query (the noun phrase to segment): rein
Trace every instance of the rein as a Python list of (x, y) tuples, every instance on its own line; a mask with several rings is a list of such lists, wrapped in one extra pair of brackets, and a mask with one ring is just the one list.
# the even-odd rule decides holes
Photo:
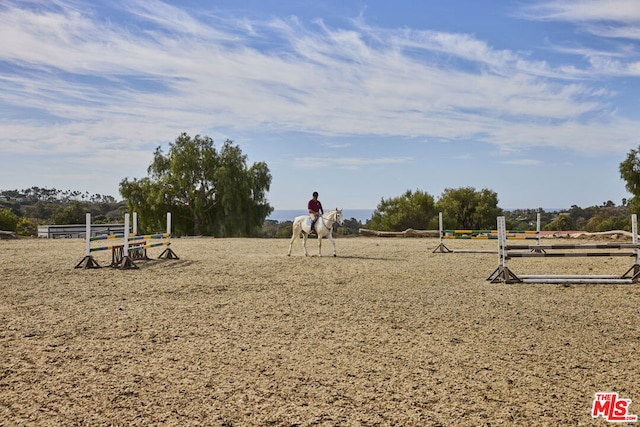
[[(320, 219), (324, 220), (322, 221), (324, 225), (327, 229), (331, 229), (333, 227), (329, 227), (326, 222), (326, 221), (330, 220), (329, 218), (325, 218), (325, 215), (330, 215), (332, 213), (327, 214), (324, 214), (320, 216)], [(335, 220), (335, 218), (333, 221), (332, 219), (332, 223), (337, 221)], [(331, 212), (335, 212), (337, 211), (333, 211)]]

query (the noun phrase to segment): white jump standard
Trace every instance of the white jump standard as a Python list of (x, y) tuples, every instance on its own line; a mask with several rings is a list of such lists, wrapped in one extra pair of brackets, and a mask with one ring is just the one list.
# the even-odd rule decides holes
[[(134, 218), (133, 233), (129, 233), (130, 228), (129, 219), (129, 214), (125, 214), (125, 220), (124, 233), (100, 236), (91, 236), (91, 213), (86, 213), (86, 229), (85, 233), (86, 247), (85, 257), (74, 268), (102, 268), (91, 254), (95, 251), (111, 250), (112, 256), (111, 267), (119, 267), (123, 269), (138, 268), (134, 261), (147, 260), (151, 259), (147, 256), (147, 249), (160, 246), (167, 246), (158, 258), (161, 259), (180, 259), (170, 247), (171, 243), (170, 239), (171, 233), (171, 213), (167, 213), (167, 232), (148, 235), (136, 235), (137, 227), (137, 217), (134, 212)], [(98, 240), (119, 239), (123, 239), (123, 244), (112, 245), (100, 247), (92, 247), (91, 243)], [(144, 239), (158, 239), (162, 240), (161, 242), (148, 244)]]
[[(532, 245), (506, 245), (505, 217), (498, 217), (498, 230), (499, 234), (498, 245), (499, 265), (487, 279), (492, 283), (548, 283), (552, 284), (573, 283), (627, 284), (636, 283), (640, 280), (640, 267), (638, 253), (639, 248), (637, 230), (637, 217), (634, 213), (632, 217), (632, 233), (633, 239), (632, 243), (564, 244)], [(633, 265), (622, 275), (559, 275), (530, 275), (516, 274), (509, 269), (508, 261), (513, 258), (524, 258), (526, 257), (542, 258), (547, 257), (630, 257), (634, 258)], [(547, 252), (545, 250), (595, 250), (596, 252)], [(535, 248), (546, 252), (535, 252), (526, 251)], [(626, 251), (615, 252), (615, 250), (628, 250)]]

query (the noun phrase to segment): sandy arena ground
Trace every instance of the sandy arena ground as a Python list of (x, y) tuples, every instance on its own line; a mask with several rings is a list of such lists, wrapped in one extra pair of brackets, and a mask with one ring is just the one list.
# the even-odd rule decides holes
[[(99, 269), (73, 269), (84, 255), (84, 241), (78, 239), (56, 240), (25, 239), (0, 241), (0, 426), (42, 425), (307, 426), (609, 426), (603, 418), (592, 419), (591, 410), (595, 392), (610, 391), (632, 400), (629, 413), (640, 415), (640, 285), (592, 285), (490, 284), (485, 280), (497, 265), (497, 254), (433, 254), (437, 238), (337, 238), (338, 258), (331, 257), (330, 243), (324, 240), (324, 257), (304, 257), (297, 241), (291, 257), (286, 256), (289, 240), (188, 238), (174, 239), (172, 247), (181, 260), (139, 262), (139, 270)], [(632, 258), (513, 259), (511, 266), (516, 273), (623, 273), (632, 265)], [(495, 249), (496, 241), (454, 241), (448, 246)], [(107, 252), (98, 252), (97, 261), (107, 264)], [(314, 255), (318, 248), (313, 240), (308, 246)], [(150, 254), (157, 257), (162, 248), (152, 248)]]

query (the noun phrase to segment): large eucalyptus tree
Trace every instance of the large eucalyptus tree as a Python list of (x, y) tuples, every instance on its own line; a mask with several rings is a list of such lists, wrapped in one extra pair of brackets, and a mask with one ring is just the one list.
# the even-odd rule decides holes
[(226, 140), (218, 152), (212, 139), (198, 135), (192, 138), (184, 132), (174, 142), (169, 144), (169, 150), (165, 155), (160, 147), (156, 148), (152, 162), (148, 169), (148, 177), (130, 181), (126, 178), (120, 182), (120, 192), (130, 210), (138, 212), (140, 227), (146, 231), (162, 230), (166, 212), (172, 212), (174, 233), (186, 235), (209, 235), (223, 237), (250, 236), (255, 234), (273, 209), (267, 202), (266, 193), (271, 185), (271, 175), (265, 162), (259, 162), (247, 167), (247, 156), (242, 154), (241, 149), (230, 140)]

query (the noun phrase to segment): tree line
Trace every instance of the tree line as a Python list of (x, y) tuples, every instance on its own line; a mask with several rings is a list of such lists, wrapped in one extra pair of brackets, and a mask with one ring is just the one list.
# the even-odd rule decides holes
[(608, 201), (599, 206), (584, 208), (574, 205), (570, 209), (546, 212), (543, 208), (504, 210), (498, 206), (498, 194), (489, 189), (476, 190), (474, 187), (446, 188), (437, 200), (431, 195), (419, 190), (413, 191), (409, 190), (399, 197), (382, 200), (366, 225), (370, 228), (381, 231), (403, 231), (409, 228), (425, 230), (438, 230), (439, 212), (443, 212), (443, 228), (448, 229), (495, 229), (497, 216), (505, 216), (507, 229), (535, 229), (539, 213), (543, 230), (584, 230), (592, 232), (616, 229), (630, 230), (631, 225), (629, 208), (624, 200), (622, 206), (617, 206), (612, 201)]
[(37, 236), (37, 226), (47, 224), (84, 224), (86, 212), (91, 212), (93, 223), (117, 223), (122, 221), (123, 213), (126, 208), (125, 202), (118, 202), (113, 196), (107, 195), (83, 193), (76, 191), (51, 188), (32, 187), (27, 189), (17, 190), (0, 190), (0, 230), (12, 231), (24, 236)]
[(143, 233), (149, 233), (164, 229), (166, 222), (166, 212), (172, 212), (172, 232), (177, 235), (207, 235), (221, 237), (259, 236), (266, 217), (273, 211), (266, 197), (272, 179), (267, 164), (261, 161), (248, 166), (246, 157), (237, 145), (228, 139), (218, 150), (210, 137), (197, 135), (193, 138), (183, 132), (169, 147), (168, 153), (164, 153), (161, 147), (156, 148), (152, 161), (147, 170), (148, 176), (143, 178), (123, 179), (119, 184), (120, 195), (124, 198), (122, 202), (116, 202), (113, 197), (53, 189), (33, 187), (25, 190), (5, 190), (0, 193), (0, 229), (17, 232), (21, 235), (36, 235), (38, 224), (84, 224), (86, 212), (91, 212), (94, 223), (121, 222), (125, 212), (138, 212), (138, 229)]
[[(117, 201), (113, 196), (36, 187), (20, 190), (0, 190), (0, 230), (13, 231), (21, 235), (37, 235), (37, 224), (83, 224), (86, 212), (91, 212), (94, 223), (121, 223), (125, 212), (138, 212), (139, 231), (147, 234), (164, 228), (166, 212), (172, 212), (172, 230), (177, 235), (205, 235), (221, 237), (290, 237), (291, 221), (280, 222), (265, 220), (273, 210), (266, 199), (272, 179), (267, 163), (257, 162), (249, 165), (239, 146), (227, 139), (218, 150), (210, 137), (183, 133), (170, 145), (167, 154), (158, 146), (147, 170), (148, 177), (121, 180), (118, 186), (123, 201)], [(618, 206), (611, 201), (585, 208), (574, 205), (567, 210), (547, 212), (540, 208), (505, 211), (498, 206), (498, 194), (488, 188), (477, 190), (472, 187), (448, 188), (437, 198), (421, 190), (408, 190), (402, 195), (381, 200), (370, 218), (364, 224), (352, 218), (336, 230), (338, 235), (357, 234), (362, 227), (383, 231), (403, 231), (410, 228), (425, 230), (438, 230), (438, 213), (443, 211), (444, 227), (448, 229), (494, 229), (497, 216), (504, 215), (509, 229), (533, 229), (538, 213), (545, 230), (567, 230), (606, 231), (616, 229), (631, 230), (630, 213), (640, 213), (640, 147), (630, 151), (619, 167), (620, 175), (632, 197)]]

